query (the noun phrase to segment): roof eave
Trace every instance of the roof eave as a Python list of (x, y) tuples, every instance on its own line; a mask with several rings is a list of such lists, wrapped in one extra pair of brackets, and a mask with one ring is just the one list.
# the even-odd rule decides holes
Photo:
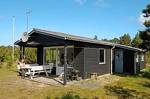
[[(29, 34), (30, 37), (33, 33), (38, 33), (46, 35), (60, 38), (66, 40), (70, 40), (82, 42), (95, 44), (99, 44), (109, 46), (115, 46), (121, 48), (128, 49), (126, 50), (139, 51), (144, 51), (142, 52), (146, 51), (138, 48), (136, 48), (132, 47), (123, 45), (110, 42), (103, 41), (99, 40), (94, 40), (89, 38), (77, 36), (66, 34), (67, 33), (57, 32), (50, 31), (34, 28), (33, 29)], [(20, 40), (19, 40), (14, 43), (15, 45), (19, 45), (19, 42), (22, 42), (21, 38)]]

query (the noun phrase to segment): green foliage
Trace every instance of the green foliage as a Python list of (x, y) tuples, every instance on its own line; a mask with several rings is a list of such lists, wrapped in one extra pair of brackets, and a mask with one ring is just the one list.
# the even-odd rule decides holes
[(146, 54), (147, 58), (146, 56), (147, 67), (148, 65), (150, 68), (150, 52), (149, 50)]
[(143, 77), (150, 79), (150, 68), (145, 68), (147, 69), (144, 69), (140, 75)]
[[(150, 20), (144, 20), (146, 21), (142, 24), (144, 24), (146, 28), (144, 31), (140, 31), (140, 36), (142, 40), (142, 45), (141, 43), (142, 46), (141, 47), (145, 49), (150, 50)], [(149, 18), (150, 16), (150, 4), (146, 5), (148, 6), (141, 12), (143, 13), (145, 18)]]
[[(141, 12), (143, 13), (145, 18), (146, 18), (150, 17), (150, 4), (146, 5), (148, 6)], [(150, 26), (150, 20), (146, 20), (144, 23), (145, 27), (149, 28)]]
[(142, 39), (141, 48), (145, 49), (150, 50), (150, 30), (148, 29), (147, 29), (143, 31), (140, 31), (140, 38)]
[(25, 59), (27, 63), (31, 63), (32, 64), (37, 62), (37, 49), (35, 48), (25, 48)]
[(109, 42), (111, 40), (107, 39), (100, 39), (103, 41), (108, 41)]
[(106, 94), (113, 96), (117, 96), (118, 98), (119, 99), (149, 99), (150, 97), (150, 93), (149, 95), (150, 89), (150, 81), (149, 79), (138, 76), (124, 76), (126, 77), (122, 77), (118, 82), (113, 83), (109, 85), (107, 85), (104, 87), (106, 91)]
[(52, 62), (54, 62), (55, 64), (56, 60), (56, 49), (52, 48), (48, 48), (44, 49), (46, 50), (46, 61), (47, 63)]
[(139, 34), (138, 32), (132, 41), (132, 46), (135, 47), (139, 48), (141, 46), (142, 40), (139, 35)]
[(131, 46), (131, 38), (129, 34), (124, 34), (124, 35), (120, 37), (120, 44), (124, 45)]
[(72, 95), (74, 94), (72, 92), (68, 92), (68, 93), (62, 96), (61, 99), (80, 99), (80, 96), (76, 95)]
[(150, 27), (150, 21), (145, 21), (144, 23), (145, 27)]
[(145, 9), (144, 8), (142, 12), (146, 14), (149, 14), (150, 12), (150, 5), (149, 3)]
[[(8, 61), (12, 61), (12, 47), (10, 46), (0, 46), (0, 63), (7, 62)], [(14, 56), (15, 60), (19, 57), (19, 51), (18, 47), (15, 47), (15, 51), (14, 55), (16, 56)]]
[(114, 38), (109, 41), (115, 43), (120, 43), (120, 40), (118, 38)]
[(1, 46), (0, 49), (0, 62), (4, 62), (10, 60), (11, 59), (11, 55), (12, 51), (10, 46), (4, 47), (6, 46)]
[(120, 44), (124, 45), (131, 46), (131, 38), (129, 34), (124, 34), (124, 35), (118, 38), (114, 38), (109, 40), (110, 39), (102, 39), (103, 41), (107, 41)]
[[(0, 64), (7, 63), (6, 67), (9, 68), (10, 68), (14, 65), (12, 65), (14, 61), (15, 62), (18, 58), (19, 60), (20, 55), (20, 51), (19, 47), (15, 47), (14, 60), (13, 62), (12, 59), (12, 47), (10, 46), (0, 46)], [(30, 64), (37, 63), (37, 49), (35, 48), (30, 48), (26, 47), (25, 50), (25, 59), (26, 63), (32, 63)], [(55, 62), (56, 60), (56, 50), (51, 48), (52, 49), (48, 48), (44, 48), (46, 49), (46, 61), (47, 63), (51, 62)]]

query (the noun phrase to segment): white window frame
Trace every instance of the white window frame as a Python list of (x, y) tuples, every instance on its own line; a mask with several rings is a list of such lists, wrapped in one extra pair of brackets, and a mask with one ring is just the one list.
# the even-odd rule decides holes
[(136, 55), (136, 62), (139, 62), (139, 55)]
[[(99, 51), (99, 64), (106, 64), (106, 50), (104, 48), (100, 48)], [(100, 62), (100, 50), (104, 50), (104, 62)]]
[(144, 61), (144, 55), (141, 55), (141, 61)]

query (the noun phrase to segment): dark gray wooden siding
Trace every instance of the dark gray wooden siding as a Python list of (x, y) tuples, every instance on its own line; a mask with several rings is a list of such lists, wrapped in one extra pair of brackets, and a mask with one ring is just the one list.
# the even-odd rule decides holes
[(133, 51), (125, 50), (123, 52), (123, 72), (128, 73), (129, 73), (133, 74), (134, 72), (134, 52)]
[(45, 58), (44, 55), (45, 57), (44, 53), (45, 55), (43, 46), (39, 46), (37, 49), (37, 62), (40, 66), (41, 65), (45, 64)]
[[(135, 67), (134, 68), (135, 64), (134, 60), (135, 62), (134, 55), (136, 52), (134, 51), (122, 49), (123, 51), (123, 73), (127, 73), (134, 74), (134, 69)], [(117, 72), (115, 70), (115, 61), (113, 64), (113, 72)], [(121, 49), (119, 48), (115, 48), (114, 53), (115, 55), (116, 50)], [(137, 63), (136, 62), (137, 66), (137, 70), (138, 72), (138, 67), (141, 67), (137, 65), (139, 64)], [(139, 68), (139, 70), (140, 70), (140, 69)]]
[(82, 48), (74, 48), (74, 68), (80, 71), (80, 77), (81, 75), (83, 79), (84, 77), (84, 49)]
[(90, 75), (90, 73), (94, 73), (95, 72), (99, 74), (99, 75), (106, 74), (110, 73), (111, 60), (111, 56), (110, 52), (111, 52), (109, 47), (104, 47), (105, 51), (105, 56), (106, 54), (105, 60), (105, 64), (99, 64), (99, 48), (84, 48), (84, 72), (85, 78), (88, 78)]

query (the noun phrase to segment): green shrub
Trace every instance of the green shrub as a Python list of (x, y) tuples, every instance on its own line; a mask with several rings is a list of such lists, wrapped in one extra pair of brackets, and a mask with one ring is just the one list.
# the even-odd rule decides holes
[(150, 65), (150, 52), (149, 50), (146, 54), (147, 57), (146, 58), (147, 65)]
[(150, 79), (150, 68), (147, 68), (143, 70), (140, 75), (145, 78), (146, 78)]
[(80, 96), (76, 95), (72, 95), (74, 94), (72, 92), (68, 92), (68, 93), (61, 97), (61, 99), (80, 99)]

